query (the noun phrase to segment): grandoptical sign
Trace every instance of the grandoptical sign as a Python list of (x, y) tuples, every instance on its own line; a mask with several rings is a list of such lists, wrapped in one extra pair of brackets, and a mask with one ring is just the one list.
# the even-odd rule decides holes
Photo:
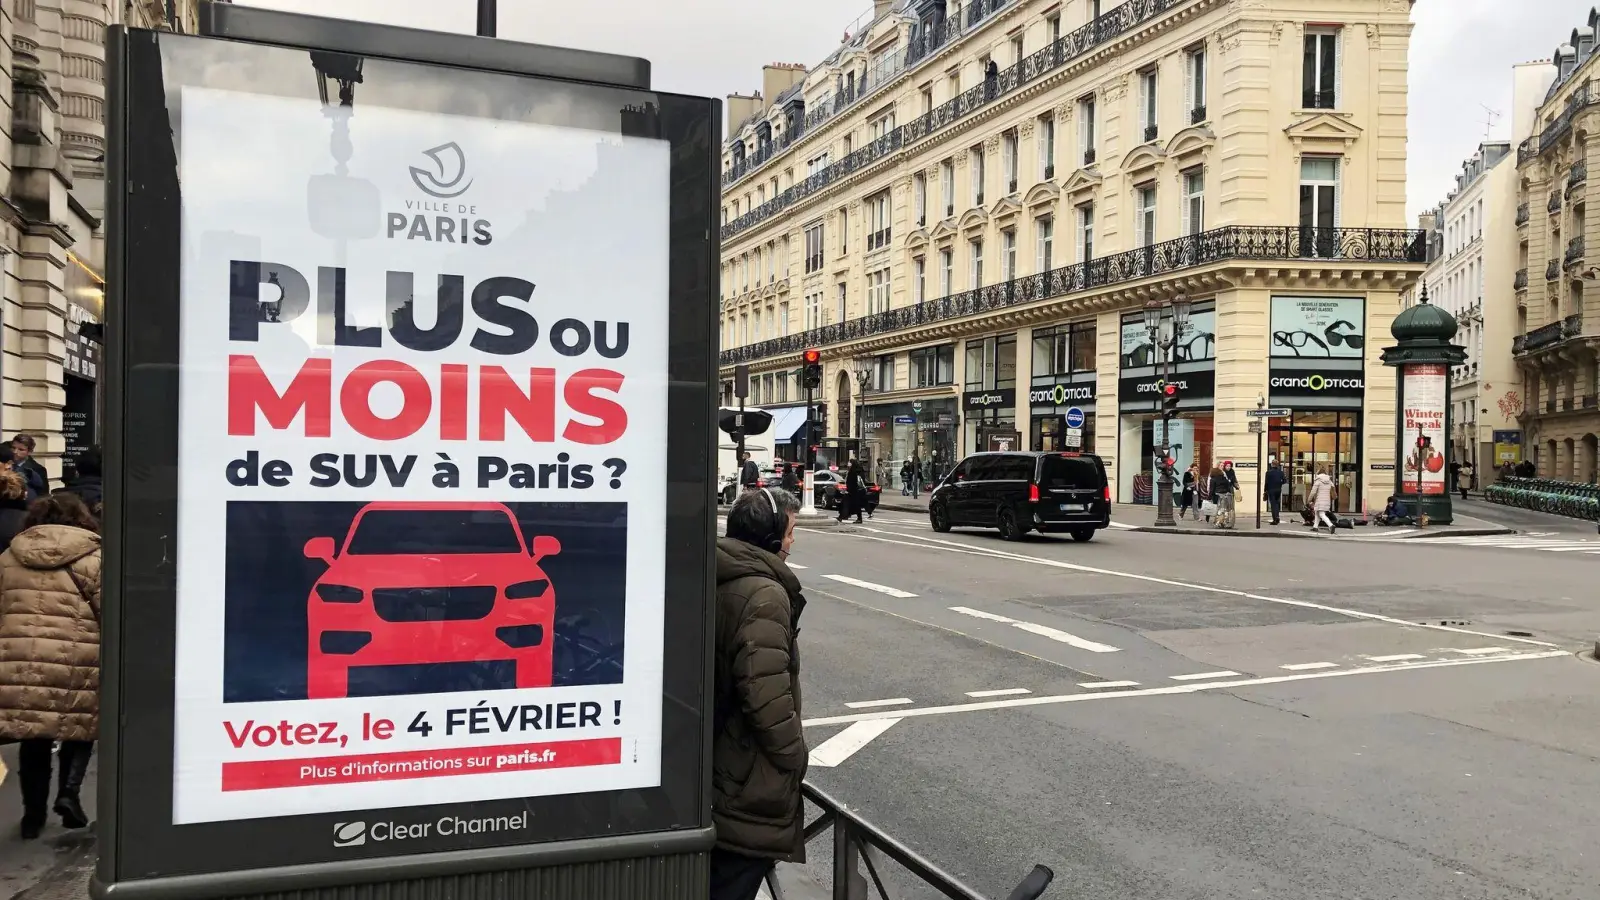
[(1292, 398), (1336, 398), (1359, 399), (1363, 397), (1365, 389), (1364, 372), (1358, 369), (1350, 370), (1330, 370), (1317, 368), (1285, 367), (1274, 366), (1269, 377), (1269, 397), (1275, 401)]
[[(1118, 385), (1119, 402), (1146, 401), (1154, 404), (1160, 397), (1167, 380), (1158, 374), (1119, 379)], [(1192, 401), (1199, 399), (1209, 401), (1214, 392), (1215, 374), (1213, 369), (1207, 368), (1200, 371), (1181, 373), (1172, 376), (1172, 382), (1177, 385), (1182, 401)]]
[(1080, 403), (1092, 403), (1096, 398), (1096, 384), (1092, 381), (1071, 383), (1059, 383), (1045, 387), (1036, 387), (1031, 390), (1029, 396), (1030, 405), (1053, 406), (1068, 406)]
[(967, 392), (962, 395), (963, 408), (969, 410), (982, 410), (1008, 408), (1015, 407), (1016, 392), (1014, 388), (1005, 388), (982, 391), (975, 391)]

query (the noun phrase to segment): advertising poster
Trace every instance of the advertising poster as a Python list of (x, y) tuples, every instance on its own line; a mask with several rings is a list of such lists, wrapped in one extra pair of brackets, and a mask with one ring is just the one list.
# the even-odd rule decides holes
[[(181, 824), (653, 787), (660, 784), (666, 497), (669, 157), (667, 143), (597, 131), (365, 106), (335, 124), (316, 102), (184, 87), (180, 125), (183, 247), (173, 822)], [(280, 140), (279, 134), (328, 134), (347, 126), (348, 141)]]
[(1278, 357), (1325, 359), (1334, 358), (1361, 359), (1364, 354), (1364, 298), (1346, 298), (1273, 296), (1271, 308), (1272, 326), (1271, 356)]
[(1402, 444), (1409, 447), (1405, 458), (1403, 478), (1407, 490), (1416, 492), (1420, 472), (1421, 495), (1442, 495), (1445, 491), (1445, 423), (1448, 398), (1448, 368), (1441, 364), (1413, 364), (1406, 367), (1403, 376), (1403, 392), (1404, 402), (1402, 422), (1405, 433)]
[[(1214, 310), (1208, 309), (1191, 313), (1183, 333), (1179, 338), (1173, 351), (1174, 361), (1179, 363), (1204, 361), (1215, 358), (1215, 338), (1216, 314)], [(1120, 342), (1121, 368), (1137, 368), (1160, 364), (1159, 355), (1141, 318), (1124, 320), (1121, 326)], [(1162, 321), (1163, 338), (1172, 325), (1170, 317)]]

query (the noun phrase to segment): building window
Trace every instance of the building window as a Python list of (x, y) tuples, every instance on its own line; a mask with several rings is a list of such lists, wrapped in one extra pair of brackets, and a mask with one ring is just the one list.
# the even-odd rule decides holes
[(867, 220), (867, 250), (871, 251), (888, 247), (891, 238), (890, 205), (891, 194), (888, 189), (866, 200)]
[(1090, 203), (1078, 207), (1078, 245), (1080, 262), (1086, 263), (1093, 259), (1094, 245), (1094, 205)]
[(923, 388), (949, 385), (954, 383), (954, 344), (912, 350), (908, 358), (911, 388)]
[(941, 279), (941, 296), (949, 297), (953, 291), (953, 251), (947, 248), (940, 251)]
[(1096, 371), (1096, 324), (1092, 321), (1033, 330), (1033, 376), (1038, 377), (1051, 377)]
[(975, 289), (983, 286), (983, 244), (982, 239), (969, 241), (970, 271), (970, 279), (969, 288)]
[(836, 322), (844, 322), (847, 317), (847, 284), (841, 281), (837, 286), (837, 313)]
[(1006, 193), (1015, 193), (1018, 189), (1018, 138), (1015, 130), (1009, 130), (1003, 134), (1001, 142), (1002, 150), (1003, 175), (1007, 183)]
[(1302, 161), (1300, 191), (1301, 254), (1305, 256), (1335, 256), (1338, 250), (1339, 192), (1340, 159), (1336, 157), (1304, 157)]
[(941, 184), (946, 218), (953, 216), (954, 212), (955, 181), (954, 176), (954, 161), (946, 160), (941, 165)]
[(1085, 167), (1094, 164), (1096, 157), (1096, 102), (1093, 97), (1086, 97), (1079, 101), (1078, 115), (1080, 147)]
[(804, 330), (809, 331), (822, 327), (822, 292), (815, 292), (807, 295), (804, 300)]
[(1043, 273), (1049, 272), (1052, 266), (1053, 250), (1053, 217), (1045, 216), (1036, 220), (1037, 245), (1036, 252), (1036, 272)]
[(765, 253), (767, 265), (767, 279), (769, 283), (775, 282), (776, 272), (776, 261), (777, 253), (776, 242), (768, 244)]
[(1157, 70), (1152, 67), (1139, 73), (1140, 91), (1140, 121), (1143, 128), (1143, 141), (1147, 142), (1156, 140), (1159, 133), (1157, 112), (1158, 108)]
[(919, 304), (925, 301), (925, 274), (926, 263), (925, 258), (919, 256), (914, 259), (914, 277), (913, 286), (914, 298), (913, 302)]
[(984, 189), (985, 163), (984, 152), (981, 147), (974, 147), (970, 152), (972, 205), (981, 207), (984, 202)]
[(1012, 38), (1010, 43), (1011, 49), (1011, 60), (1013, 64), (1017, 64), (1021, 62), (1024, 56), (1024, 40), (1022, 35), (1019, 34)]
[(806, 258), (804, 271), (809, 274), (821, 271), (824, 261), (823, 256), (824, 239), (823, 224), (819, 222), (806, 228), (804, 233)]
[(747, 314), (742, 314), (739, 318), (739, 342), (741, 346), (749, 343), (749, 318)]
[(1061, 33), (1061, 17), (1059, 12), (1048, 17), (1046, 21), (1047, 33), (1052, 44), (1060, 39)]
[(921, 113), (924, 115), (931, 113), (933, 108), (933, 92), (931, 86), (926, 86), (921, 89), (920, 95), (921, 99)]
[(840, 256), (848, 255), (849, 250), (848, 246), (849, 226), (849, 213), (848, 208), (839, 209), (840, 238), (841, 242), (840, 247)]
[(1014, 229), (1006, 229), (1001, 232), (1002, 251), (1001, 264), (1001, 282), (1008, 282), (1016, 278), (1016, 233)]
[(927, 192), (926, 175), (919, 173), (914, 177), (913, 190), (914, 210), (918, 227), (924, 227), (926, 223), (926, 210)]
[(1037, 124), (1037, 130), (1039, 137), (1039, 162), (1040, 180), (1048, 181), (1054, 178), (1055, 129), (1053, 116), (1047, 115), (1039, 120)]
[(1199, 124), (1207, 119), (1206, 56), (1204, 48), (1200, 47), (1189, 51), (1186, 56), (1186, 96), (1190, 111), (1191, 124)]
[(1183, 232), (1187, 235), (1197, 234), (1204, 230), (1204, 170), (1194, 170), (1183, 174), (1184, 195), (1183, 200)]
[(753, 323), (752, 336), (753, 341), (758, 342), (762, 340), (763, 331), (762, 312), (758, 307), (752, 314)]
[(890, 303), (890, 268), (885, 268), (868, 274), (866, 282), (867, 287), (866, 292), (867, 315), (874, 315), (888, 310)]
[(813, 176), (824, 169), (829, 165), (829, 153), (824, 153), (807, 161), (807, 171), (808, 177)]
[(895, 384), (895, 358), (891, 355), (883, 355), (875, 358), (871, 373), (870, 390), (881, 392), (894, 390)]
[(871, 121), (869, 131), (872, 139), (876, 140), (887, 135), (894, 130), (895, 124), (894, 112), (891, 111)]
[(781, 330), (781, 335), (786, 336), (790, 335), (789, 306), (788, 302), (779, 303), (778, 312), (779, 326)]
[(1303, 107), (1309, 109), (1336, 109), (1338, 105), (1339, 71), (1339, 52), (1340, 34), (1339, 29), (1325, 29), (1309, 29), (1305, 36), (1303, 63)]
[(1156, 223), (1156, 187), (1152, 184), (1135, 188), (1135, 209), (1136, 243), (1138, 247), (1148, 247), (1155, 243)]

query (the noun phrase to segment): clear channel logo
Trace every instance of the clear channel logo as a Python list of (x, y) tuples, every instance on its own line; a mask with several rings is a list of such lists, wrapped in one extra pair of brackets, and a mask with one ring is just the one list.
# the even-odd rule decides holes
[(333, 846), (337, 848), (364, 846), (370, 841), (374, 843), (388, 843), (438, 837), (450, 837), (525, 830), (529, 823), (529, 813), (525, 811), (514, 815), (466, 819), (452, 815), (445, 815), (431, 821), (403, 822), (388, 820), (370, 823), (359, 821), (334, 823), (333, 828)]
[(423, 151), (423, 155), (432, 161), (438, 173), (414, 166), (409, 169), (414, 184), (425, 193), (440, 199), (450, 199), (461, 196), (472, 186), (472, 180), (461, 183), (466, 176), (466, 159), (463, 151), (456, 143), (451, 142)]
[(1269, 383), (1271, 388), (1291, 388), (1319, 392), (1327, 390), (1364, 390), (1364, 379), (1360, 377), (1346, 378), (1334, 378), (1318, 374), (1306, 376), (1284, 377), (1272, 377)]

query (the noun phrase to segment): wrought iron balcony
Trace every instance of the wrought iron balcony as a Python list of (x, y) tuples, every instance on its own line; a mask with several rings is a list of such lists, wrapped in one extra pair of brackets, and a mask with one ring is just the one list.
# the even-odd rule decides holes
[(1561, 407), (1562, 411), (1572, 411), (1574, 408), (1574, 399), (1570, 397), (1561, 399)]
[(1587, 177), (1587, 165), (1586, 160), (1580, 160), (1572, 165), (1569, 171), (1567, 181), (1567, 187), (1569, 191), (1575, 188), (1586, 181)]
[(1547, 262), (1546, 277), (1547, 281), (1552, 281), (1560, 278), (1562, 269), (1561, 260), (1553, 257)]
[(1151, 142), (1157, 140), (1159, 135), (1159, 130), (1158, 125), (1146, 125), (1143, 131), (1143, 138), (1144, 142)]
[(1591, 85), (1586, 83), (1577, 90), (1568, 100), (1564, 112), (1542, 132), (1527, 139), (1518, 147), (1518, 166), (1524, 165), (1559, 144), (1560, 140), (1570, 133), (1575, 116), (1585, 108), (1596, 103), (1600, 103), (1600, 92), (1593, 89)]
[(1531, 352), (1560, 342), (1563, 338), (1564, 322), (1556, 321), (1540, 327), (1524, 334), (1514, 341), (1513, 352), (1518, 353)]
[(1566, 249), (1563, 262), (1564, 266), (1571, 266), (1583, 259), (1585, 252), (1585, 241), (1584, 236), (1580, 235), (1569, 240)]
[(1514, 290), (1520, 291), (1527, 289), (1529, 282), (1528, 270), (1524, 268), (1517, 271), (1514, 278)]
[(1317, 91), (1308, 89), (1303, 92), (1303, 109), (1335, 109), (1337, 100), (1335, 91)]
[(1197, 125), (1207, 120), (1207, 107), (1204, 105), (1194, 107), (1191, 111), (1190, 121), (1192, 125)]
[(1185, 237), (879, 313), (724, 351), (719, 358), (725, 366), (899, 331), (986, 312), (1229, 261), (1315, 259), (1358, 262), (1423, 264), (1426, 260), (1426, 233), (1420, 231), (1379, 229), (1322, 229), (1293, 226), (1227, 226)]
[(1562, 194), (1558, 191), (1552, 191), (1547, 204), (1547, 210), (1551, 213), (1556, 213), (1560, 211), (1562, 207)]
[(1013, 194), (1018, 192), (1018, 180), (1015, 176), (1008, 180), (1008, 187), (1007, 194)]
[(1562, 322), (1562, 338), (1568, 338), (1576, 337), (1581, 335), (1583, 326), (1581, 313), (1577, 313), (1565, 317)]
[(1044, 169), (1043, 176), (1044, 180), (1050, 180), (1054, 178), (1055, 174), (1055, 168), (1053, 164), (1047, 164)]
[[(719, 236), (727, 240), (840, 181), (890, 158), (893, 154), (947, 128), (998, 99), (1010, 95), (1089, 52), (1186, 4), (1193, 0), (1132, 0), (1121, 4), (988, 79), (921, 116), (868, 143), (722, 227)], [(965, 16), (945, 20), (944, 24), (914, 38), (905, 52), (908, 60), (920, 62), (934, 49), (959, 37), (972, 27), (961, 23)], [(980, 9), (979, 22), (995, 11), (1013, 4), (1017, 0), (974, 0), (969, 9)], [(849, 102), (857, 102), (874, 88), (870, 75), (867, 87)], [(829, 116), (812, 122), (813, 114), (808, 114), (804, 129), (809, 131)], [(748, 162), (739, 177), (751, 171)], [(725, 186), (738, 178), (724, 177)]]
[(1582, 408), (1587, 409), (1593, 409), (1597, 407), (1597, 397), (1593, 394), (1583, 396), (1582, 401)]
[(1083, 162), (1084, 166), (1089, 166), (1095, 164), (1097, 157), (1096, 150), (1091, 148), (1084, 151), (1083, 158)]
[(1519, 205), (1516, 214), (1516, 226), (1522, 226), (1527, 224), (1531, 220), (1529, 203), (1524, 202)]

